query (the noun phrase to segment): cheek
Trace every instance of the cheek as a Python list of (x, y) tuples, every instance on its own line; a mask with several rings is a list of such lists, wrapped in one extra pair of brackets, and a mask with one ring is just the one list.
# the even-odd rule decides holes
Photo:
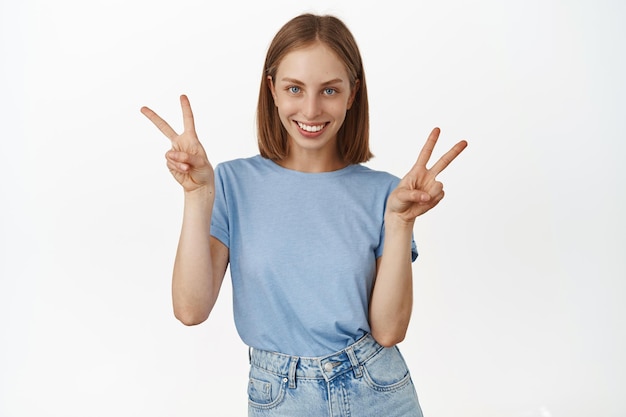
[(295, 113), (292, 106), (286, 105), (286, 102), (278, 102), (277, 105), (277, 110), (281, 123), (285, 129), (289, 129), (291, 125), (291, 120)]
[(294, 100), (283, 99), (285, 98), (279, 98), (279, 99), (275, 101), (276, 106), (281, 117), (286, 117), (296, 112), (297, 111), (297, 107), (293, 101)]
[(336, 103), (333, 107), (331, 111), (334, 116), (337, 120), (341, 120), (345, 119), (346, 114), (348, 110), (347, 102), (342, 102), (340, 103)]

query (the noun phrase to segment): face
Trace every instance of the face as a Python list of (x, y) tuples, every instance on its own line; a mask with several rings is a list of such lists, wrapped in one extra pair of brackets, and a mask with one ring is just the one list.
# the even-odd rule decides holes
[(337, 133), (344, 121), (347, 110), (351, 107), (357, 88), (351, 88), (349, 79), (345, 66), (332, 50), (320, 42), (288, 53), (279, 64), (274, 81), (268, 76), (268, 81), (281, 121), (287, 132), (289, 143), (289, 158), (296, 158), (303, 155), (335, 159), (339, 158), (336, 145)]

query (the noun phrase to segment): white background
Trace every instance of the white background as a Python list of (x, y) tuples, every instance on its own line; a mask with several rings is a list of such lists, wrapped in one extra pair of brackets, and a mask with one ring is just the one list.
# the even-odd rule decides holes
[(624, 139), (626, 135), (625, 40), (626, 3), (617, 0), (441, 1), (227, 1), (20, 1), (0, 3), (0, 187), (0, 415), (4, 417), (45, 416), (242, 416), (246, 415), (247, 351), (234, 330), (228, 281), (210, 320), (190, 329), (174, 320), (170, 304), (170, 276), (182, 212), (182, 192), (166, 170), (163, 155), (170, 144), (138, 111), (143, 104), (151, 106), (178, 129), (181, 125), (178, 94), (188, 93), (195, 112), (197, 129), (213, 163), (256, 153), (254, 114), (264, 55), (271, 38), (284, 22), (302, 12), (332, 13), (343, 19), (354, 33), (364, 57), (371, 101), (373, 166), (402, 176), (411, 166), (432, 126), (443, 128), (437, 156), (459, 139), (468, 139), (470, 147), (442, 176), (448, 195), (438, 208), (418, 220), (415, 231), (421, 258), (414, 264), (415, 308), (407, 339), (401, 344), (427, 417), (626, 417), (626, 258)]

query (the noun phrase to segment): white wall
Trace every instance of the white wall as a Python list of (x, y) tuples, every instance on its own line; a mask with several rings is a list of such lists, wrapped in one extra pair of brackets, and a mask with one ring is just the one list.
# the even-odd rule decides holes
[(411, 367), (425, 413), (430, 417), (623, 417), (626, 413), (626, 352), (625, 178), (623, 159), (626, 126), (625, 3), (615, 0), (498, 2), (494, 0), (424, 2), (378, 1), (232, 1), (212, 6), (203, 1), (0, 1), (0, 129), (1, 141), (0, 186), (0, 416), (244, 416), (246, 408), (247, 351), (234, 331), (228, 283), (210, 320), (194, 329), (182, 326), (171, 316), (169, 281), (181, 216), (182, 193), (163, 164), (168, 142), (138, 111), (147, 104), (180, 128), (179, 93), (189, 94), (197, 119), (197, 129), (213, 163), (255, 153), (254, 111), (263, 58), (272, 36), (286, 20), (304, 11), (330, 12), (344, 19), (356, 36), (365, 59), (372, 109), (373, 166), (401, 176), (409, 169), (432, 126), (442, 127), (440, 152), (464, 137), (471, 146), (443, 175), (448, 197), (436, 210), (419, 219), (415, 232), (421, 255), (415, 266), (415, 310), (408, 337), (401, 347)]

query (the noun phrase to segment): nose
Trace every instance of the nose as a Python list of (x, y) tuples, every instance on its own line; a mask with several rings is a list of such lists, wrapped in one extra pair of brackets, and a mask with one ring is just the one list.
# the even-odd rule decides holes
[(321, 98), (317, 95), (314, 94), (306, 96), (303, 105), (302, 113), (309, 121), (313, 121), (316, 117), (320, 115), (322, 111), (321, 100)]

